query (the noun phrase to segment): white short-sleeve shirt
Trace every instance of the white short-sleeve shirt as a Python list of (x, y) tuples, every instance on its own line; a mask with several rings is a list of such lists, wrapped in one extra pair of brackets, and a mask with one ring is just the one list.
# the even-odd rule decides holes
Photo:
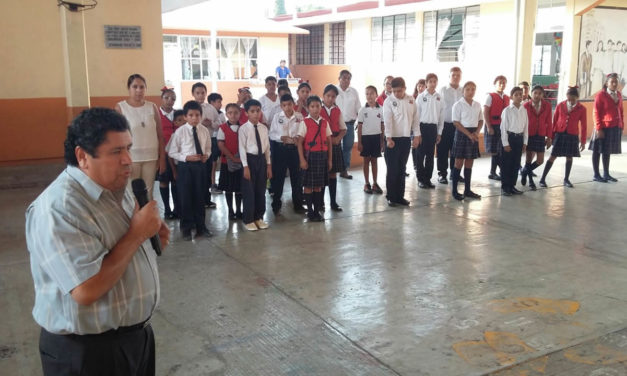
[(481, 119), (482, 110), (481, 106), (478, 102), (473, 100), (472, 104), (468, 104), (465, 98), (461, 97), (453, 106), (452, 111), (452, 121), (461, 123), (465, 128), (474, 128), (478, 127), (478, 124)]
[(383, 109), (378, 103), (373, 107), (366, 105), (360, 109), (357, 118), (358, 123), (362, 123), (362, 136), (369, 135), (378, 135), (382, 133), (383, 113)]

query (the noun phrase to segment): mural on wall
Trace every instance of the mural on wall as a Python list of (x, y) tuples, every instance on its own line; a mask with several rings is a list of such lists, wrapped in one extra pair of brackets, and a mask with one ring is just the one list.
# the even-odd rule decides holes
[(578, 83), (582, 99), (591, 99), (602, 87), (606, 74), (617, 73), (619, 77), (619, 88), (623, 94), (627, 94), (623, 89), (627, 83), (627, 28), (624, 27), (624, 23), (627, 18), (627, 9), (595, 8), (582, 16), (582, 23), (579, 52)]

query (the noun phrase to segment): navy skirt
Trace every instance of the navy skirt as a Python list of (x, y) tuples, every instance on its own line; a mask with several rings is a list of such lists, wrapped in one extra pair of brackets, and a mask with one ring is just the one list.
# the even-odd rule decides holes
[(619, 126), (610, 128), (603, 129), (604, 134), (604, 138), (596, 138), (596, 128), (589, 145), (588, 149), (603, 154), (607, 153), (612, 154), (621, 154), (622, 152), (621, 144), (622, 130)]
[(332, 145), (332, 167), (329, 173), (340, 173), (344, 171), (345, 169), (344, 161), (342, 151), (341, 145)]
[(241, 193), (241, 183), (243, 176), (243, 168), (232, 172), (228, 170), (228, 167), (227, 163), (222, 163), (221, 166), (219, 180), (218, 188), (223, 191), (228, 192)]
[(500, 125), (491, 125), (494, 131), (494, 135), (490, 135), (487, 129), (488, 128), (484, 129), (484, 137), (485, 149), (486, 153), (493, 154), (501, 154), (502, 150), (501, 130)]
[[(454, 158), (459, 159), (476, 159), (480, 157), (479, 146), (479, 142), (474, 142), (464, 134), (458, 130), (455, 130), (453, 146), (451, 153)], [(475, 127), (473, 128), (465, 128), (470, 132), (475, 132), (477, 128)]]
[(307, 157), (308, 169), (302, 172), (303, 183), (302, 186), (308, 188), (322, 187), (328, 185), (328, 152), (324, 151), (322, 152), (309, 152)]
[(535, 135), (533, 136), (529, 136), (528, 141), (527, 147), (527, 151), (529, 151), (541, 153), (545, 152), (546, 148), (545, 140), (545, 136)]
[(565, 133), (555, 133), (553, 141), (553, 148), (551, 156), (562, 157), (580, 157), (579, 144), (579, 139), (578, 135), (573, 135)]

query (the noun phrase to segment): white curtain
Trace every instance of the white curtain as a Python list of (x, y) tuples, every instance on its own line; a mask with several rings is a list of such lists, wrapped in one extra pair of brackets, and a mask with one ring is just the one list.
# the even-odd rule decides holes
[(221, 43), (226, 56), (224, 56), (222, 60), (223, 64), (221, 68), (222, 79), (227, 80), (235, 80), (235, 66), (233, 63), (233, 56), (236, 49), (238, 45), (239, 39), (235, 38), (225, 38), (221, 39)]
[(255, 39), (241, 39), (244, 49), (244, 58), (245, 58), (244, 62), (245, 66), (244, 77), (241, 78), (247, 78), (251, 77), (252, 73), (251, 68), (251, 52), (254, 45), (256, 41)]

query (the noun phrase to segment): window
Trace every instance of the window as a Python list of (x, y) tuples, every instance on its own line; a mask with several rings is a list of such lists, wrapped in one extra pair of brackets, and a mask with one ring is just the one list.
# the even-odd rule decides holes
[(384, 62), (398, 61), (406, 59), (411, 59), (416, 58), (412, 54), (416, 49), (411, 47), (417, 41), (417, 35), (415, 27), (415, 13), (373, 18), (372, 17), (371, 38), (371, 55), (373, 61)]
[(427, 12), (424, 13), (423, 44), (423, 60), (428, 61), (451, 62), (464, 61), (466, 52), (478, 39), (479, 29), (479, 6), (471, 6), (473, 7), (458, 8)]
[[(215, 50), (211, 48), (211, 38), (204, 36), (178, 36), (183, 80), (203, 80), (207, 81), (213, 79), (212, 66), (212, 60), (216, 61), (217, 70), (215, 79), (224, 80), (238, 80), (256, 77), (257, 71), (257, 38), (232, 38), (224, 37), (217, 39)], [(164, 36), (164, 44), (173, 44), (176, 40), (177, 36)]]
[(324, 25), (316, 25), (314, 26), (306, 26), (301, 28), (309, 30), (310, 34), (308, 35), (298, 35), (296, 41), (296, 63), (298, 64), (307, 65), (324, 64)]
[(330, 45), (329, 64), (345, 64), (345, 22), (340, 23), (336, 23), (330, 24)]

